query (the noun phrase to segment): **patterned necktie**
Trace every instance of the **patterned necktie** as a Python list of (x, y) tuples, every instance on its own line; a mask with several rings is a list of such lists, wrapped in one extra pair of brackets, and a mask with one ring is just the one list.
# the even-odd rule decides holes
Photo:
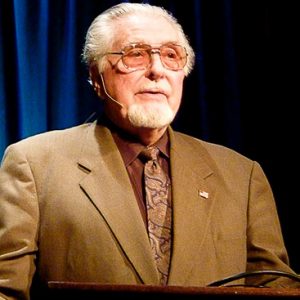
[(164, 285), (167, 283), (169, 270), (171, 245), (171, 218), (172, 214), (171, 209), (171, 204), (169, 201), (168, 195), (170, 184), (170, 180), (159, 164), (157, 158), (159, 151), (156, 147), (147, 147), (141, 153), (141, 157), (146, 160), (144, 168), (144, 174), (146, 198), (148, 229), (150, 243), (160, 276), (160, 284)]

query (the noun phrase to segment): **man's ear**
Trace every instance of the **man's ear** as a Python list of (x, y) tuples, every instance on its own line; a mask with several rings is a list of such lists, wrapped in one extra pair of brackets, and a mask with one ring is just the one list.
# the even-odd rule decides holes
[(97, 65), (93, 64), (92, 64), (89, 69), (89, 74), (93, 88), (99, 97), (102, 98), (103, 96), (102, 82), (101, 79), (99, 71)]

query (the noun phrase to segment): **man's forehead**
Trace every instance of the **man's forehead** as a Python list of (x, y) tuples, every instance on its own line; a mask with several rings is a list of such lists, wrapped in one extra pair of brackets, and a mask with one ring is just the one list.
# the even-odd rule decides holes
[(141, 43), (150, 45), (156, 47), (168, 43), (178, 43), (179, 40), (178, 33), (173, 25), (164, 18), (160, 18), (156, 21), (147, 16), (146, 18), (141, 19), (141, 17), (131, 18), (125, 18), (116, 28), (115, 41), (113, 44), (114, 48), (122, 48), (132, 43)]
[(115, 25), (119, 29), (123, 29), (123, 31), (128, 31), (133, 34), (134, 34), (141, 31), (157, 31), (158, 33), (169, 32), (176, 32), (176, 28), (173, 23), (170, 22), (170, 21), (163, 17), (155, 17), (146, 14), (144, 15), (131, 15), (125, 16), (117, 21)]

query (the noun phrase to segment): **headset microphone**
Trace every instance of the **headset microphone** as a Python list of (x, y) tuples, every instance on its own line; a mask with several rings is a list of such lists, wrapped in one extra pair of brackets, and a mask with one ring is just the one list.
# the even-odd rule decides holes
[(108, 94), (108, 93), (105, 86), (104, 79), (102, 73), (100, 73), (100, 76), (104, 92), (107, 97), (115, 103), (118, 104), (122, 109), (124, 106)]

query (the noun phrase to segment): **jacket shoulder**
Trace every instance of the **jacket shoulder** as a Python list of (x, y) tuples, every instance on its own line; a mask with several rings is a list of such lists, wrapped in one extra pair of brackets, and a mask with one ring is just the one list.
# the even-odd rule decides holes
[(217, 163), (228, 161), (235, 161), (241, 163), (248, 164), (252, 165), (254, 161), (244, 155), (233, 149), (219, 144), (208, 142), (198, 138), (185, 134), (180, 132), (174, 131), (174, 136), (177, 142), (184, 145), (184, 147), (188, 147), (185, 149), (191, 149), (188, 151), (193, 151), (194, 154), (198, 153), (205, 157), (209, 157), (213, 159)]
[(66, 129), (54, 130), (41, 133), (25, 138), (19, 141), (8, 146), (5, 151), (3, 159), (7, 156), (8, 153), (22, 153), (29, 158), (32, 157), (44, 155), (56, 152), (56, 153), (63, 152), (67, 153), (69, 151), (76, 152), (76, 145), (79, 145), (79, 141), (84, 137), (89, 127), (94, 126), (93, 123), (88, 123), (72, 127)]

